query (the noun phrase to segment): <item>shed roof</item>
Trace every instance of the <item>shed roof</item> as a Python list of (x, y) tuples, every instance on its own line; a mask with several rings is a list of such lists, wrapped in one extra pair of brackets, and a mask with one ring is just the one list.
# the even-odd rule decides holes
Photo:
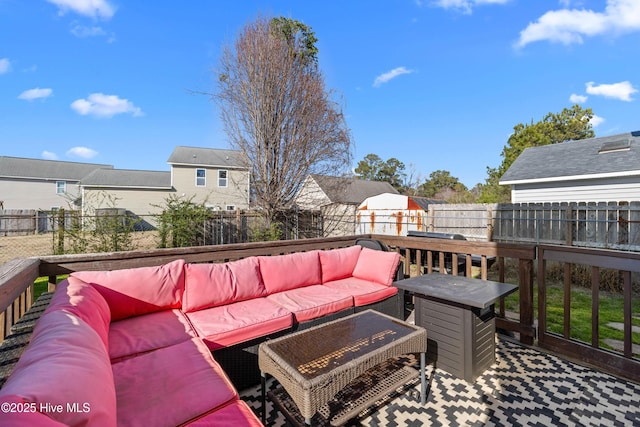
[(182, 146), (177, 146), (170, 156), (167, 162), (173, 165), (208, 166), (235, 168), (245, 168), (244, 156), (241, 151), (224, 149), (205, 148)]
[(359, 204), (369, 197), (384, 193), (389, 193), (398, 194), (397, 190), (387, 182), (362, 180), (350, 177), (335, 177), (323, 175), (313, 174), (311, 176), (316, 182), (331, 201), (332, 203)]
[(88, 187), (108, 187), (131, 188), (160, 189), (171, 189), (171, 173), (163, 171), (130, 170), (116, 169), (96, 169), (80, 181), (80, 185)]
[(640, 175), (640, 131), (608, 136), (528, 148), (524, 150), (500, 179), (500, 184), (509, 184), (533, 182), (542, 182), (636, 175)]
[(113, 165), (62, 161), (24, 158), (4, 156), (0, 156), (0, 177), (9, 178), (36, 179), (74, 181), (78, 181), (96, 169), (113, 169)]

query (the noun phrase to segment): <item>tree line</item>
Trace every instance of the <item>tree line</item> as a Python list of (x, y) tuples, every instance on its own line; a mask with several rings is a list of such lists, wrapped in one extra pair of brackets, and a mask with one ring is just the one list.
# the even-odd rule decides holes
[(428, 178), (421, 181), (419, 175), (413, 170), (408, 170), (403, 162), (394, 157), (383, 161), (377, 154), (368, 154), (359, 162), (353, 172), (361, 179), (389, 182), (395, 189), (404, 194), (437, 199), (452, 203), (510, 203), (510, 187), (498, 184), (501, 177), (525, 148), (561, 143), (565, 141), (585, 139), (596, 136), (590, 122), (594, 114), (590, 108), (584, 109), (577, 104), (569, 108), (565, 108), (559, 113), (548, 113), (541, 121), (526, 124), (520, 123), (513, 127), (513, 131), (501, 153), (502, 161), (498, 167), (487, 167), (487, 177), (484, 183), (479, 183), (469, 189), (447, 170), (436, 170), (431, 172)]

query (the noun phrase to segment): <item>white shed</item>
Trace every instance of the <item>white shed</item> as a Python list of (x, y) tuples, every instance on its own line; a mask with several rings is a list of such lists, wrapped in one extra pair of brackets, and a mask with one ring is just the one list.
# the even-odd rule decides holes
[(386, 193), (367, 198), (361, 203), (356, 211), (356, 232), (360, 234), (380, 234), (406, 236), (408, 231), (427, 231), (426, 217), (429, 204), (442, 204), (442, 201), (413, 196)]

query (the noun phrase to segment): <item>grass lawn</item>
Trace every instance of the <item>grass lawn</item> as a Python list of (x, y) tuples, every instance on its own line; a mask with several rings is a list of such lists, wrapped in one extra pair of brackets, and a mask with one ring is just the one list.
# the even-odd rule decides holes
[[(570, 332), (571, 338), (591, 344), (592, 333), (591, 290), (579, 287), (572, 287), (571, 291)], [(601, 291), (599, 301), (599, 330), (600, 346), (604, 348), (611, 348), (602, 342), (606, 339), (624, 340), (624, 332), (607, 325), (611, 323), (623, 323), (624, 299), (622, 295)], [(563, 286), (553, 285), (547, 285), (547, 325), (548, 331), (563, 335), (565, 314), (564, 309), (564, 291)], [(514, 312), (519, 312), (519, 296), (516, 292), (505, 299), (505, 309)], [(640, 298), (636, 297), (632, 301), (632, 325), (640, 327)], [(536, 318), (538, 311), (538, 293), (537, 285), (534, 285), (534, 306)], [(640, 333), (632, 333), (632, 343), (640, 346)]]

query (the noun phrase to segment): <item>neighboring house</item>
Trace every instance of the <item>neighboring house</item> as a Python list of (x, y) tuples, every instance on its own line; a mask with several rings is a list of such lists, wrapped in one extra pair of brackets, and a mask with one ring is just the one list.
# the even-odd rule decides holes
[(429, 205), (447, 203), (442, 200), (396, 194), (382, 194), (365, 199), (357, 208), (356, 223), (356, 234), (381, 234), (401, 236), (406, 236), (408, 231), (428, 231), (428, 217)]
[(123, 209), (138, 216), (142, 220), (150, 224), (156, 224), (152, 215), (160, 213), (169, 195), (175, 193), (171, 185), (171, 173), (163, 171), (126, 170), (118, 169), (96, 169), (80, 181), (83, 204), (82, 208), (84, 212), (91, 214), (97, 209), (114, 208)]
[(22, 209), (49, 210), (61, 208), (80, 208), (80, 190), (78, 185), (81, 180), (92, 172), (99, 169), (113, 169), (113, 165), (47, 160), (0, 156), (0, 198), (3, 202), (3, 209)]
[(567, 142), (525, 149), (500, 179), (500, 185), (511, 185), (511, 199), (512, 203), (578, 202), (640, 201), (640, 131), (615, 135)]
[(250, 191), (250, 173), (245, 164), (241, 151), (232, 150), (201, 148), (177, 146), (167, 161), (171, 166), (171, 183), (177, 194), (181, 196), (195, 196), (194, 201), (198, 203), (204, 202), (206, 206), (219, 210), (226, 210), (245, 209), (249, 207)]
[(344, 178), (311, 174), (306, 178), (300, 190), (294, 199), (294, 204), (301, 210), (320, 210), (323, 215), (323, 234), (328, 237), (330, 236), (351, 235), (355, 233), (356, 208), (361, 202), (369, 197), (385, 193), (399, 193), (387, 182), (362, 180), (355, 178)]

